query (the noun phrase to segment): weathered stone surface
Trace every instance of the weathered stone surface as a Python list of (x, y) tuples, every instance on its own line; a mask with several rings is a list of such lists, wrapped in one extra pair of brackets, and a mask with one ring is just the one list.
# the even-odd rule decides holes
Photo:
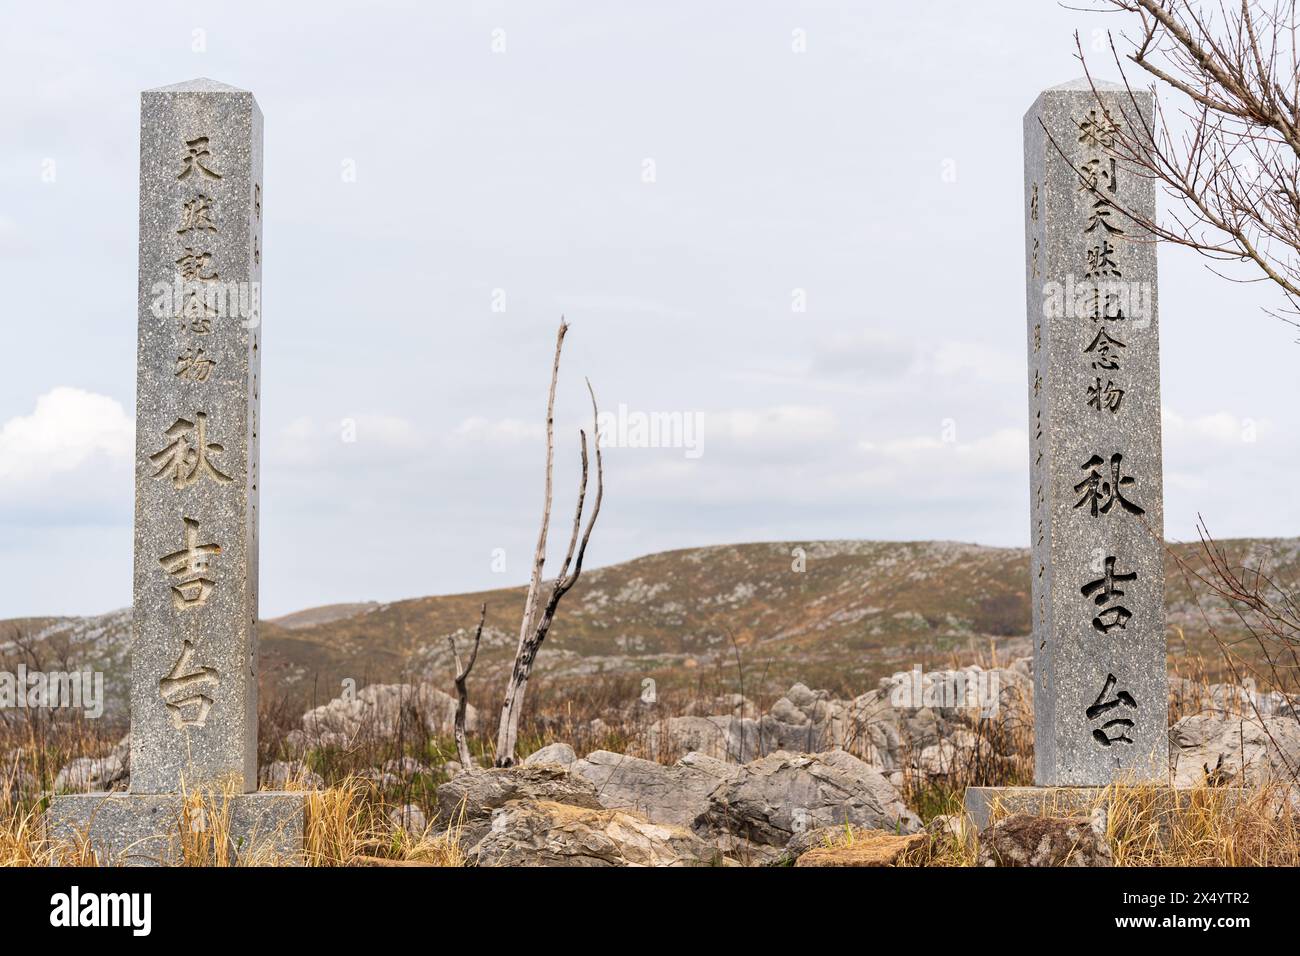
[(1098, 809), (1089, 817), (1045, 817), (1026, 814), (1014, 814), (999, 821), (979, 834), (978, 866), (1054, 867), (1059, 866), (1083, 867), (1113, 866), (1113, 855), (1105, 836), (1105, 812)]
[(1170, 731), (1170, 766), (1174, 787), (1217, 786), (1245, 786), (1273, 782), (1296, 783), (1295, 777), (1300, 767), (1300, 725), (1294, 717), (1235, 717), (1206, 714), (1186, 717), (1178, 721)]
[(1162, 478), (1155, 245), (1142, 242), (1140, 228), (1118, 211), (1121, 206), (1155, 216), (1154, 184), (1112, 156), (1113, 123), (1134, 134), (1151, 121), (1152, 94), (1136, 90), (1140, 116), (1122, 87), (1105, 85), (1100, 106), (1086, 80), (1045, 90), (1024, 118), (1031, 492), (1032, 592), (1036, 687), (1035, 780), (1040, 785), (1103, 785), (1116, 778), (1162, 780), (1167, 760)]
[(708, 808), (710, 795), (723, 780), (731, 779), (739, 771), (736, 766), (698, 753), (688, 754), (671, 767), (645, 760), (606, 751), (597, 751), (573, 763), (569, 770), (574, 777), (588, 782), (594, 787), (597, 798), (605, 808), (632, 811), (655, 823), (665, 823), (688, 827)]
[(842, 750), (810, 755), (780, 752), (762, 757), (738, 769), (739, 773), (722, 781), (710, 795), (708, 807), (692, 825), (696, 833), (717, 840), (730, 855), (752, 854), (760, 859), (777, 857), (795, 834), (819, 826), (847, 824), (902, 833), (913, 833), (921, 828), (920, 820), (905, 805), (895, 788), (875, 769)]
[(543, 801), (563, 803), (590, 809), (603, 809), (592, 786), (588, 781), (571, 776), (564, 768), (551, 764), (463, 771), (437, 788), (440, 826), (459, 828), (458, 840), (463, 847), (470, 847), (483, 836), (490, 824), (493, 811), (512, 801)]
[(490, 830), (470, 852), (470, 860), (482, 866), (564, 866), (568, 867), (639, 866), (672, 867), (710, 865), (723, 862), (717, 849), (684, 828), (652, 823), (623, 811), (585, 808), (554, 802), (512, 801), (494, 813)]
[(817, 832), (825, 834), (824, 839), (797, 855), (795, 867), (878, 867), (895, 865), (907, 851), (922, 845), (930, 838), (925, 832), (905, 836), (877, 831), (855, 830), (848, 834), (840, 827), (837, 836), (822, 830)]
[(576, 753), (568, 743), (556, 742), (541, 748), (528, 756), (523, 762), (523, 766), (534, 766), (547, 763), (569, 768), (577, 759)]
[(181, 788), (236, 783), (243, 791), (256, 789), (258, 407), (260, 351), (262, 116), (253, 94), (204, 79), (142, 93), (141, 130), (135, 546), (132, 658), (132, 791), (164, 794)]
[[(182, 796), (171, 794), (94, 794), (68, 794), (53, 802), (45, 818), (48, 835), (57, 848), (73, 848), (88, 841), (100, 865), (174, 865), (182, 862)], [(305, 794), (301, 792), (280, 793), (264, 791), (230, 795), (228, 805), (217, 796), (215, 806), (228, 808), (229, 861), (250, 864), (295, 865), (302, 862)]]

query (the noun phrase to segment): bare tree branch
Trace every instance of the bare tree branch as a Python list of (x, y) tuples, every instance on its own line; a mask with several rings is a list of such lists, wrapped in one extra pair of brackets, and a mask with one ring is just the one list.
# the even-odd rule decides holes
[(467, 679), (475, 663), (478, 654), (486, 613), (486, 602), (481, 606), (480, 617), (474, 636), (472, 649), (467, 663), (462, 667), (454, 635), (448, 635), (456, 671), (455, 684), (457, 695), (457, 705), (454, 721), (454, 734), (459, 760), (466, 770), (472, 770), (476, 765), (469, 750), (466, 733), (466, 717), (468, 705)]
[[(1125, 207), (1121, 211), (1156, 239), (1188, 247), (1212, 260), (1242, 262), (1257, 269), (1254, 281), (1272, 281), (1288, 300), (1283, 320), (1300, 327), (1300, 171), (1300, 46), (1297, 42), (1297, 0), (1240, 0), (1239, 4), (1193, 0), (1104, 0), (1105, 7), (1133, 16), (1139, 28), (1133, 36), (1120, 32), (1121, 53), (1112, 34), (1109, 49), (1130, 95), (1112, 152), (1163, 186), (1177, 204), (1162, 219)], [(1146, 124), (1124, 65), (1139, 67), (1155, 88), (1164, 87), (1181, 105), (1171, 117), (1157, 98), (1154, 124)], [(1091, 84), (1092, 74), (1076, 34), (1076, 50)]]

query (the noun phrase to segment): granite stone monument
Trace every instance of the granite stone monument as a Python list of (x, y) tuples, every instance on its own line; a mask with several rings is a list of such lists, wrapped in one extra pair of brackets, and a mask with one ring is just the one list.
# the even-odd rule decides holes
[(130, 779), (130, 793), (69, 795), (54, 800), (49, 815), (52, 836), (69, 838), (85, 832), (105, 861), (166, 863), (177, 854), (182, 794), (217, 794), (229, 809), (231, 838), (241, 853), (267, 851), (290, 856), (301, 851), (304, 794), (257, 792), (258, 454), (261, 332), (262, 114), (252, 94), (205, 78), (142, 93), (140, 139), (139, 273)]

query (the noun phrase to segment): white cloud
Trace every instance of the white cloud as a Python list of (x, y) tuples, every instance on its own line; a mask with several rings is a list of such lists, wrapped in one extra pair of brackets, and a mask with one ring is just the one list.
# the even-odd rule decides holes
[(101, 457), (115, 464), (130, 462), (134, 444), (134, 422), (115, 399), (73, 387), (59, 386), (39, 397), (33, 414), (11, 418), (0, 429), (0, 488), (36, 484), (79, 469), (93, 460)]
[(738, 409), (704, 413), (704, 429), (708, 439), (729, 439), (737, 444), (777, 449), (792, 445), (805, 445), (824, 440), (834, 435), (837, 426), (834, 412), (825, 406), (781, 405), (766, 408)]
[(1244, 442), (1253, 442), (1271, 433), (1273, 427), (1270, 419), (1258, 420), (1222, 411), (1195, 417), (1184, 417), (1166, 406), (1161, 411), (1162, 427), (1166, 444), (1181, 441), (1208, 441), (1223, 444), (1238, 444)]
[(927, 358), (932, 371), (939, 376), (969, 376), (981, 381), (1003, 384), (1022, 383), (1026, 374), (1024, 357), (1015, 349), (996, 349), (976, 343), (949, 341), (938, 345)]
[(463, 420), (456, 428), (454, 433), (457, 438), (494, 445), (513, 445), (536, 442), (545, 438), (545, 426), (541, 422), (528, 422), (515, 418), (491, 419), (479, 416), (474, 416)]

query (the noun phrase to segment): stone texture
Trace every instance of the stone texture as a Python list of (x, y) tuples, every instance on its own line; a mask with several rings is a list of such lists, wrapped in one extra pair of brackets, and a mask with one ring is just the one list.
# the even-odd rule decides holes
[(740, 772), (735, 765), (698, 753), (688, 754), (672, 766), (605, 751), (596, 751), (570, 765), (570, 772), (576, 778), (589, 782), (594, 787), (598, 801), (606, 808), (632, 811), (655, 823), (664, 823), (689, 827), (709, 806), (709, 796), (722, 781), (730, 779)]
[(458, 843), (467, 848), (478, 842), (489, 828), (494, 811), (512, 801), (542, 801), (564, 803), (589, 809), (603, 809), (592, 784), (585, 780), (571, 776), (564, 768), (551, 764), (477, 770), (464, 770), (436, 788), (440, 826), (459, 828)]
[[(100, 865), (174, 865), (181, 862), (182, 797), (174, 794), (121, 794), (66, 794), (53, 802), (46, 816), (47, 834), (56, 845), (74, 846), (88, 840)], [(228, 799), (231, 861), (253, 864), (295, 865), (302, 862), (305, 793), (264, 791), (246, 794), (234, 794)]]
[(132, 792), (157, 794), (212, 785), (256, 789), (257, 541), (260, 334), (262, 115), (253, 95), (206, 79), (142, 93), (141, 119), (134, 605), (132, 648)]
[(722, 780), (710, 795), (708, 806), (692, 825), (696, 833), (716, 840), (729, 855), (750, 856), (763, 861), (778, 858), (793, 836), (814, 827), (845, 824), (900, 833), (914, 833), (921, 828), (920, 820), (906, 807), (896, 789), (876, 770), (846, 752), (837, 750), (819, 754), (796, 754), (781, 752), (768, 755), (739, 768), (735, 775)]
[(493, 815), (491, 829), (470, 852), (470, 859), (481, 866), (555, 866), (578, 867), (635, 866), (676, 867), (722, 864), (721, 855), (709, 844), (684, 828), (652, 823), (623, 811), (585, 808), (554, 802), (511, 801)]
[(1060, 866), (1081, 867), (1113, 866), (1113, 855), (1105, 836), (1105, 812), (1097, 810), (1089, 817), (1046, 817), (1015, 813), (980, 832), (977, 866), (1054, 867)]
[[(1027, 326), (1028, 333), (1033, 632), (1035, 656), (1035, 781), (1040, 785), (1103, 785), (1115, 779), (1163, 779), (1166, 765), (1166, 651), (1163, 594), (1163, 528), (1159, 366), (1155, 248), (1117, 208), (1123, 206), (1154, 216), (1154, 186), (1108, 153), (1109, 121), (1131, 131), (1143, 128), (1126, 91), (1111, 85), (1102, 90), (1103, 109), (1085, 81), (1045, 90), (1024, 117)], [(1149, 122), (1153, 102), (1150, 93), (1137, 91), (1140, 110)]]
[(556, 742), (543, 747), (528, 756), (523, 762), (524, 766), (535, 766), (541, 764), (553, 764), (568, 768), (577, 760), (576, 753), (568, 743)]
[(1206, 714), (1181, 718), (1170, 731), (1170, 765), (1174, 787), (1219, 786), (1254, 786), (1271, 782), (1294, 782), (1296, 771), (1300, 766), (1300, 725), (1294, 717), (1237, 717)]

